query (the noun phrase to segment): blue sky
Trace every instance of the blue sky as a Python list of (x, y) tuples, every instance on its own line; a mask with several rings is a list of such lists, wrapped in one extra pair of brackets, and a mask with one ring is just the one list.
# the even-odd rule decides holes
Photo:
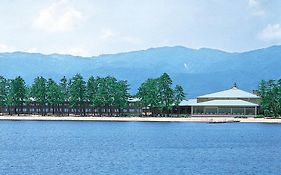
[(0, 52), (24, 51), (31, 52), (38, 52), (47, 54), (54, 53), (58, 53), (88, 56), (145, 49), (155, 47), (181, 45), (192, 48), (199, 48), (206, 47), (224, 50), (233, 52), (250, 50), (269, 46), (277, 44), (281, 44), (281, 0), (237, 0), (233, 1), (225, 0), (137, 0), (117, 0), (119, 1), (108, 0), (2, 0), (0, 7)]

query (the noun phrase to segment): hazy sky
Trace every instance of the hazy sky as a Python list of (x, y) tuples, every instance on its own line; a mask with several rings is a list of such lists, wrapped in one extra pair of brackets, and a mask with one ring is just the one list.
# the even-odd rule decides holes
[(281, 0), (35, 0), (1, 0), (0, 5), (0, 52), (22, 51), (48, 53), (63, 53), (86, 56), (110, 53), (124, 52), (134, 50), (146, 49), (152, 47), (181, 45), (192, 48), (208, 47), (230, 51), (242, 51), (265, 47), (276, 44), (281, 44)]

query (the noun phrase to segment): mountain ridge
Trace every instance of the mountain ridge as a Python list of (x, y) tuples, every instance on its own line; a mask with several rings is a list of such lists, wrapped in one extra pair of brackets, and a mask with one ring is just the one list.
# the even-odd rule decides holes
[(68, 54), (56, 53), (52, 53), (46, 54), (38, 52), (19, 51), (5, 52), (0, 52), (0, 54), (22, 54), (20, 53), (29, 54), (38, 54), (46, 56), (58, 55), (61, 56), (68, 56), (84, 58), (91, 58), (107, 56), (114, 55), (124, 54), (138, 52), (147, 51), (155, 49), (159, 49), (174, 48), (179, 48), (188, 49), (193, 51), (208, 50), (220, 52), (225, 53), (233, 54), (237, 53), (238, 54), (261, 50), (273, 48), (281, 48), (281, 45), (274, 45), (266, 47), (259, 48), (257, 49), (253, 49), (245, 51), (241, 51), (239, 52), (235, 51), (231, 52), (232, 51), (226, 51), (219, 49), (210, 48), (206, 47), (202, 47), (197, 49), (191, 48), (185, 46), (179, 45), (175, 45), (173, 46), (169, 46), (153, 47), (145, 49), (128, 51), (122, 52), (113, 53), (109, 54), (102, 54), (94, 56), (84, 56)]
[(106, 54), (98, 56), (88, 57), (75, 56), (62, 54), (47, 54), (22, 52), (0, 53), (0, 74), (8, 78), (13, 78), (19, 75), (26, 79), (28, 84), (32, 83), (33, 79), (37, 76), (43, 76), (47, 78), (52, 78), (58, 81), (63, 75), (70, 77), (77, 73), (81, 73), (87, 79), (90, 75), (97, 76), (114, 76), (118, 78), (127, 80), (131, 86), (131, 93), (134, 94), (141, 83), (150, 77), (157, 77), (166, 71), (174, 79), (175, 83), (183, 85), (185, 91), (190, 98), (231, 87), (235, 81), (243, 89), (250, 91), (257, 88), (259, 81), (263, 79), (277, 79), (281, 77), (281, 45), (276, 45), (270, 47), (243, 52), (227, 52), (215, 49), (206, 48), (194, 49), (187, 48), (183, 46), (169, 46), (136, 51), (126, 52), (115, 54)]

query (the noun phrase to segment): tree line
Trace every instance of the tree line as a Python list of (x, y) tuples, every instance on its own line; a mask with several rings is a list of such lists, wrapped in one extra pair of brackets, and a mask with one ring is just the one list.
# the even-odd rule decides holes
[[(143, 83), (141, 85), (136, 96), (140, 98), (141, 99), (140, 104), (145, 107), (149, 106), (153, 115), (157, 115), (157, 114), (170, 116), (169, 115), (173, 107), (177, 107), (180, 103), (185, 97), (184, 91), (181, 85), (175, 85), (175, 89), (172, 88), (172, 80), (167, 73), (164, 73), (164, 74), (157, 78), (153, 79), (152, 78), (147, 80)], [(147, 115), (146, 112), (145, 115)]]
[[(114, 114), (122, 115), (123, 111), (129, 107), (128, 97), (133, 97), (128, 93), (129, 85), (127, 81), (117, 79), (113, 77), (95, 77), (91, 76), (86, 82), (81, 74), (77, 74), (68, 80), (65, 76), (57, 82), (50, 78), (48, 79), (41, 76), (36, 77), (31, 85), (27, 85), (22, 77), (19, 76), (14, 79), (7, 79), (0, 75), (0, 113), (4, 113), (3, 108), (7, 109), (9, 114), (18, 114), (26, 113), (23, 111), (26, 106), (35, 105), (38, 113), (42, 115), (53, 114), (68, 114), (72, 113), (84, 116), (88, 113), (87, 108), (93, 109), (89, 111), (95, 115), (101, 115), (106, 113), (111, 116)], [(172, 106), (177, 105), (183, 100), (184, 96), (183, 88), (178, 85), (173, 90), (172, 85), (172, 81), (168, 74), (165, 73), (158, 78), (145, 80), (134, 97), (138, 97), (139, 101), (137, 101), (139, 108), (146, 107), (160, 109), (161, 114), (166, 113), (171, 110)], [(67, 112), (60, 109), (68, 109)]]
[(281, 115), (281, 79), (277, 80), (262, 80), (259, 85), (258, 92), (261, 97), (261, 109), (262, 111), (265, 116), (273, 117), (277, 117)]

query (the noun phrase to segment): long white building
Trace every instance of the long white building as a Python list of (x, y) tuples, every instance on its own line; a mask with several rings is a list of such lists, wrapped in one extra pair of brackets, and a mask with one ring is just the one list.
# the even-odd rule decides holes
[(200, 96), (195, 99), (185, 100), (180, 103), (180, 107), (190, 107), (191, 116), (256, 116), (258, 112), (258, 108), (260, 103), (260, 97), (252, 93), (241, 90), (235, 85), (230, 89)]

